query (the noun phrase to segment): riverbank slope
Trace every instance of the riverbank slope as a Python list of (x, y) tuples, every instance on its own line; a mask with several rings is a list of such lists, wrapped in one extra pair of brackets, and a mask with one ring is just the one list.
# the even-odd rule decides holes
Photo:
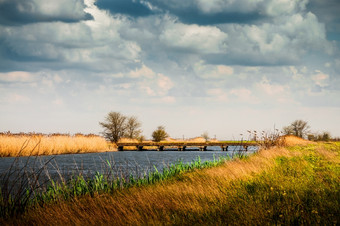
[(156, 224), (240, 224), (318, 224), (335, 225), (339, 223), (340, 210), (339, 201), (340, 193), (339, 189), (340, 179), (340, 143), (316, 143), (303, 145), (262, 150), (251, 157), (233, 160), (217, 167), (180, 174), (172, 179), (155, 184), (141, 187), (134, 187), (110, 194), (96, 194), (92, 196), (85, 196), (70, 200), (32, 208), (19, 218), (8, 220), (4, 223), (11, 224), (57, 225), (68, 224), (100, 224), (123, 225), (131, 224), (135, 225)]

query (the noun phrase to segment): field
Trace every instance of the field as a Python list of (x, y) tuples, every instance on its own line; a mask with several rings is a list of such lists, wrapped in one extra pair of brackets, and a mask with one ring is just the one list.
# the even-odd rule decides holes
[(110, 149), (109, 145), (104, 138), (94, 135), (87, 135), (77, 134), (73, 136), (60, 134), (45, 135), (41, 134), (13, 134), (8, 133), (4, 134), (0, 134), (0, 157), (32, 156), (47, 155), (84, 153), (95, 152), (100, 152), (107, 151)]
[(288, 147), (277, 147), (262, 150), (250, 157), (242, 157), (207, 167), (189, 168), (173, 175), (167, 179), (143, 185), (128, 186), (122, 189), (109, 190), (105, 189), (66, 199), (58, 197), (55, 201), (29, 207), (24, 213), (14, 218), (4, 219), (1, 224), (10, 224), (58, 225), (65, 224), (103, 224), (120, 225), (173, 224), (177, 225), (208, 224), (214, 225), (231, 224), (253, 224), (257, 225), (272, 224), (338, 225), (340, 221), (339, 189), (340, 181), (340, 142), (322, 143), (315, 143), (307, 142), (297, 139), (287, 139)]

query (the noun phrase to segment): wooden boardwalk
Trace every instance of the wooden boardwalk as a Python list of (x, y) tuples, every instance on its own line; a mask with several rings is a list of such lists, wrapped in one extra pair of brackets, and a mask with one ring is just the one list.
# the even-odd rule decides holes
[(136, 147), (138, 151), (142, 151), (144, 147), (155, 147), (158, 151), (162, 151), (166, 148), (172, 148), (170, 149), (177, 148), (179, 152), (180, 151), (185, 151), (187, 147), (195, 147), (199, 149), (201, 151), (206, 151), (208, 146), (220, 146), (222, 151), (228, 151), (228, 147), (231, 146), (238, 146), (243, 147), (244, 150), (247, 151), (249, 146), (258, 146), (258, 144), (256, 143), (244, 142), (147, 142), (127, 143), (119, 142), (117, 143), (118, 149), (118, 151), (123, 151), (125, 146), (126, 147)]

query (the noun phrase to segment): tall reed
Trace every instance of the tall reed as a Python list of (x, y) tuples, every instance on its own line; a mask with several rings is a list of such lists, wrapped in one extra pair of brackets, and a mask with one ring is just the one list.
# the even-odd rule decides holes
[[(8, 157), (40, 155), (51, 155), (62, 154), (77, 153), (100, 152), (109, 150), (108, 144), (105, 139), (99, 136), (93, 136), (77, 135), (73, 136), (65, 135), (53, 135), (49, 136), (45, 135), (35, 135), (37, 134), (29, 135), (25, 134), (19, 135), (4, 134), (0, 134), (0, 157)], [(26, 149), (21, 149), (23, 143), (26, 143)], [(35, 147), (39, 142), (39, 146)]]

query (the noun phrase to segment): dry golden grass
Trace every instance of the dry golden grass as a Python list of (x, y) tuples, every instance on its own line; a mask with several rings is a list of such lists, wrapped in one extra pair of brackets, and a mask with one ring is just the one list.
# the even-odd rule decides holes
[(228, 224), (255, 225), (275, 224), (338, 225), (338, 205), (336, 200), (339, 186), (339, 162), (340, 144), (332, 144), (322, 143), (317, 145), (299, 146), (286, 148), (280, 147), (269, 149), (264, 149), (249, 158), (233, 160), (217, 167), (180, 174), (172, 179), (148, 186), (128, 188), (111, 194), (96, 194), (92, 196), (84, 196), (66, 201), (60, 201), (42, 206), (36, 206), (28, 210), (25, 215), (5, 221), (0, 223), (12, 225), (26, 224), (31, 225), (167, 225), (192, 225), (203, 224), (224, 225)]
[(283, 137), (284, 139), (284, 141), (285, 145), (289, 146), (302, 145), (306, 145), (314, 143), (311, 141), (306, 140), (302, 138), (292, 135), (287, 135)]
[(185, 141), (185, 142), (190, 143), (195, 143), (206, 142), (206, 140), (204, 138), (200, 137), (195, 137), (197, 138), (193, 138), (186, 140)]
[(97, 136), (72, 136), (60, 135), (56, 136), (30, 135), (22, 135), (18, 136), (8, 135), (0, 135), (0, 157), (21, 156), (54, 155), (58, 154), (81, 153), (96, 152), (100, 152), (109, 150), (108, 144), (104, 138)]
[[(120, 138), (118, 142), (125, 143), (138, 143), (140, 142), (136, 139), (124, 138)], [(132, 146), (127, 146), (123, 148), (126, 150), (137, 150), (137, 148)], [(115, 148), (117, 148), (116, 144), (114, 144), (115, 146)]]
[[(170, 142), (178, 143), (176, 142), (192, 143), (197, 143), (206, 142), (206, 140), (204, 138), (200, 137), (194, 137), (196, 138), (184, 139), (180, 139), (168, 138), (165, 140), (160, 142), (172, 143)], [(216, 142), (215, 139), (214, 142)]]
[[(86, 224), (87, 225), (102, 224), (125, 225), (148, 225), (171, 224), (172, 220), (172, 212), (187, 214), (197, 215), (201, 215), (213, 205), (219, 205), (226, 201), (228, 197), (224, 190), (236, 179), (252, 177), (255, 174), (274, 166), (276, 156), (290, 156), (294, 154), (282, 148), (267, 150), (262, 150), (250, 160), (235, 160), (218, 167), (204, 170), (199, 170), (181, 175), (176, 181), (172, 180), (141, 188), (135, 187), (121, 191), (112, 195), (108, 194), (95, 195), (95, 197), (86, 196), (70, 201), (66, 201), (40, 207), (30, 210), (28, 215), (24, 216), (21, 220), (29, 224), (40, 225), (46, 224), (55, 225), (71, 224), (76, 225)], [(221, 203), (216, 203), (216, 200), (221, 200)]]

